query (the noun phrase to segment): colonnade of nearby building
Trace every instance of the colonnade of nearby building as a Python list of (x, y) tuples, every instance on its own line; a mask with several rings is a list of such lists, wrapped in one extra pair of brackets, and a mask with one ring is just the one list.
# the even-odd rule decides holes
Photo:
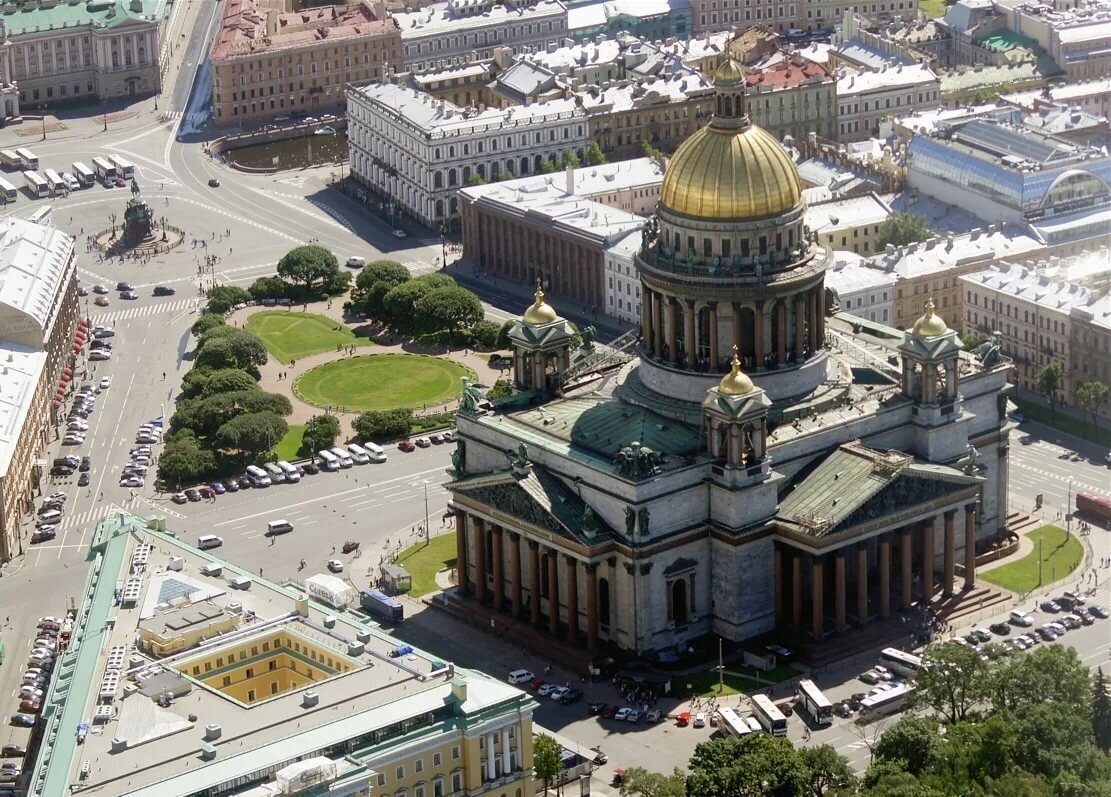
[[(685, 299), (669, 295), (644, 284), (642, 292), (642, 344), (646, 352), (654, 358), (671, 362), (688, 369), (716, 371), (728, 366), (730, 360), (729, 351), (736, 345), (745, 371), (758, 370), (802, 360), (820, 348), (825, 338), (824, 290), (821, 284), (790, 296), (775, 299), (740, 302), (722, 302)], [(724, 341), (720, 339), (721, 320), (726, 320), (727, 333)]]
[[(937, 588), (935, 543), (939, 515), (858, 542), (823, 555), (779, 544), (774, 549), (776, 625), (789, 625), (798, 630), (808, 629), (814, 637), (821, 638), (826, 630), (826, 594), (832, 591), (834, 630), (841, 633), (846, 628), (851, 607), (858, 625), (867, 622), (876, 608), (880, 617), (890, 616), (892, 609), (892, 547), (896, 548), (898, 560), (898, 610), (911, 609), (915, 600), (914, 577), (918, 576), (918, 597), (924, 604), (929, 602)], [(955, 592), (957, 507), (941, 512), (942, 544), (941, 593), (947, 597)], [(975, 502), (963, 506), (964, 560), (963, 589), (972, 589), (975, 583)], [(875, 589), (879, 607), (870, 606), (872, 573), (879, 579)], [(848, 584), (850, 568), (855, 580), (855, 606), (851, 605)], [(809, 586), (809, 617), (805, 617), (804, 587)], [(825, 581), (832, 559), (833, 587), (828, 589)]]

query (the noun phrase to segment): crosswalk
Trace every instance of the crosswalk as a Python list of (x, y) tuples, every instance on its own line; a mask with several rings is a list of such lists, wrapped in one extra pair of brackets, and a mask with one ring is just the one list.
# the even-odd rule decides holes
[(58, 525), (60, 529), (65, 529), (86, 527), (90, 529), (103, 519), (115, 513), (126, 512), (141, 516), (156, 515), (166, 515), (181, 519), (188, 517), (167, 503), (156, 503), (142, 496), (138, 496), (133, 499), (125, 501), (126, 506), (121, 506), (117, 504), (99, 505), (79, 512), (67, 513)]
[(209, 117), (208, 112), (194, 112), (186, 113), (182, 111), (169, 111), (161, 114), (160, 119), (163, 121), (172, 121), (180, 119), (184, 119), (189, 123), (195, 125), (203, 124)]
[(439, 268), (437, 265), (421, 261), (410, 260), (402, 263), (409, 271), (411, 275), (415, 277), (436, 272)]
[(128, 307), (118, 310), (92, 314), (93, 324), (101, 324), (136, 319), (156, 315), (181, 311), (195, 307), (197, 303), (197, 298), (184, 298), (172, 301), (153, 304), (139, 305)]

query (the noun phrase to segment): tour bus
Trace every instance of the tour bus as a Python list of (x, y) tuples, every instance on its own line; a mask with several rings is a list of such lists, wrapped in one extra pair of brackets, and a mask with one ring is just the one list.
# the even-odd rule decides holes
[(338, 461), (341, 468), (351, 468), (354, 463), (351, 454), (342, 447), (337, 446), (330, 449), (331, 453), (335, 456)]
[(246, 469), (246, 475), (254, 487), (267, 487), (271, 485), (271, 479), (264, 470), (254, 465), (249, 465)]
[(914, 693), (914, 687), (907, 683), (899, 683), (889, 688), (866, 697), (861, 701), (860, 716), (864, 721), (889, 715), (899, 711), (905, 700)]
[(327, 471), (335, 471), (340, 469), (340, 461), (330, 450), (322, 450), (317, 453), (322, 468)]
[(800, 697), (800, 701), (805, 709), (810, 715), (818, 726), (824, 726), (832, 724), (833, 714), (833, 706), (830, 700), (821, 692), (813, 681), (809, 679), (801, 679), (798, 685), (798, 693)]
[(17, 153), (13, 150), (2, 150), (0, 153), (0, 165), (9, 170), (22, 170), (22, 166), (21, 161)]
[(720, 728), (727, 734), (736, 737), (742, 737), (754, 732), (748, 723), (747, 718), (743, 718), (733, 709), (728, 707), (718, 708), (718, 723)]
[(67, 189), (66, 183), (60, 175), (55, 171), (51, 169), (47, 169), (44, 173), (44, 177), (49, 187), (51, 195), (56, 196), (60, 194), (64, 194)]
[(770, 698), (762, 694), (757, 694), (750, 697), (753, 705), (753, 715), (765, 730), (775, 736), (787, 736), (787, 720), (785, 716), (773, 702)]
[(1104, 521), (1111, 521), (1111, 502), (1107, 499), (1094, 494), (1083, 492), (1079, 492), (1076, 496), (1076, 507), (1078, 514), (1091, 517)]
[(10, 183), (0, 177), (0, 198), (5, 204), (17, 201), (17, 189)]
[(290, 483), (295, 483), (300, 481), (301, 477), (301, 472), (293, 465), (287, 461), (278, 461), (277, 464), (285, 476), (285, 480)]
[(110, 161), (115, 167), (118, 175), (126, 179), (131, 179), (134, 175), (134, 166), (128, 161), (117, 155), (110, 155)]
[(46, 181), (35, 171), (28, 170), (24, 172), (25, 187), (29, 194), (34, 198), (43, 198), (49, 196), (49, 187)]
[(348, 444), (346, 448), (355, 464), (367, 464), (371, 461), (368, 452), (362, 447), (357, 444)]
[(276, 463), (272, 462), (273, 463), (266, 463), (264, 469), (270, 478), (271, 483), (276, 484), (284, 483), (286, 480), (284, 471)]
[(39, 167), (39, 161), (38, 156), (28, 149), (24, 148), (20, 148), (15, 151), (20, 159), (20, 163), (24, 170), (37, 170)]
[(96, 179), (94, 173), (82, 162), (74, 162), (72, 165), (72, 172), (79, 184), (83, 187), (87, 187), (92, 186)]
[(97, 156), (92, 159), (92, 167), (95, 173), (97, 179), (102, 181), (109, 180), (114, 180), (116, 176), (116, 169), (114, 165), (104, 158)]
[(880, 664), (886, 667), (893, 672), (906, 678), (916, 677), (923, 665), (922, 659), (918, 656), (893, 648), (884, 648), (880, 654)]
[(52, 219), (53, 207), (50, 205), (46, 205), (37, 209), (28, 217), (28, 221), (35, 224), (48, 225), (52, 224)]

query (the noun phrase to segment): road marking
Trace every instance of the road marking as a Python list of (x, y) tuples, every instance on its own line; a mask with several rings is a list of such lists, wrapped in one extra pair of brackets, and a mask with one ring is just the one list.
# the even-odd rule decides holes
[(124, 309), (93, 314), (92, 319), (94, 323), (104, 323), (136, 319), (154, 315), (158, 315), (169, 312), (175, 312), (186, 309), (195, 305), (197, 301), (195, 298), (186, 298), (168, 302), (129, 307)]
[(355, 502), (348, 505), (352, 508), (357, 508), (367, 506), (375, 506), (380, 504), (379, 499), (368, 499), (370, 500)]
[[(289, 510), (331, 499), (336, 499), (340, 497), (365, 490), (365, 487), (357, 487), (352, 489), (331, 494), (326, 496), (310, 499), (252, 514), (213, 524), (215, 528), (267, 515), (290, 514)], [(445, 469), (441, 466), (435, 468), (386, 481), (379, 484), (381, 486), (426, 474), (441, 472)]]

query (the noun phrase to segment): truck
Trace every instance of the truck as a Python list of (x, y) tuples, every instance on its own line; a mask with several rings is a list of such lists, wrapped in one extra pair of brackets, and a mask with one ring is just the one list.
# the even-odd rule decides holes
[(399, 623), (403, 621), (404, 617), (403, 605), (395, 599), (376, 589), (365, 589), (361, 591), (360, 605), (369, 614), (377, 619), (391, 623)]

